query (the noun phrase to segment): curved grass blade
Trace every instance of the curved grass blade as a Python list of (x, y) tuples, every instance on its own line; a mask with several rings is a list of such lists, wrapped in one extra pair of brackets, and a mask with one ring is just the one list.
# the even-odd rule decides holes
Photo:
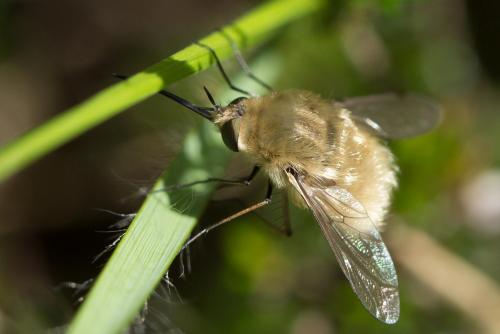
[(197, 131), (189, 133), (184, 143), (183, 150), (166, 172), (157, 182), (100, 275), (69, 328), (68, 333), (121, 333), (138, 313), (149, 296), (161, 279), (187, 239), (199, 216), (202, 212), (215, 184), (201, 184), (186, 190), (175, 192), (173, 197), (161, 190), (170, 185), (222, 175), (225, 164), (230, 154), (220, 141), (218, 131), (209, 122), (204, 122)]
[[(190, 75), (204, 70), (212, 66), (213, 60), (207, 49), (193, 44), (130, 78), (129, 80), (115, 84), (101, 91), (75, 107), (69, 109), (36, 128), (0, 148), (0, 182), (77, 136), (98, 125), (131, 106), (140, 102), (156, 93), (164, 87)], [(253, 10), (223, 29), (225, 33), (231, 36), (240, 48), (245, 49), (255, 45), (272, 36), (277, 29), (298, 18), (318, 10), (325, 4), (326, 0), (278, 0), (267, 2)], [(233, 54), (227, 40), (216, 31), (199, 41), (214, 49), (222, 60)]]

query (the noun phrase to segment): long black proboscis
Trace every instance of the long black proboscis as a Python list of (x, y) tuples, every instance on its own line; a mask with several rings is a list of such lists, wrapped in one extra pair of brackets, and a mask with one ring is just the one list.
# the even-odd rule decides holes
[(170, 92), (165, 90), (162, 90), (158, 92), (158, 93), (169, 98), (174, 101), (187, 108), (193, 111), (203, 117), (211, 121), (213, 120), (212, 113), (213, 115), (214, 108), (208, 107), (202, 107), (194, 105), (188, 101)]
[[(180, 97), (175, 94), (163, 89), (163, 90), (159, 91), (158, 93), (189, 109), (193, 111), (199, 115), (211, 121), (213, 120), (213, 113), (215, 109), (211, 107), (203, 107), (195, 105), (188, 101)], [(130, 77), (123, 75), (114, 73), (113, 76), (119, 79), (125, 80)]]

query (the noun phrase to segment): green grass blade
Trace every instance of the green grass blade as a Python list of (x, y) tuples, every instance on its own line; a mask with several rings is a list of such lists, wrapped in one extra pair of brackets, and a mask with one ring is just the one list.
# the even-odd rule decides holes
[[(229, 150), (223, 144), (219, 133), (213, 124), (204, 120), (198, 130), (190, 133), (184, 142), (183, 149), (156, 184), (100, 275), (67, 331), (72, 334), (89, 333), (120, 333), (135, 317), (170, 265), (189, 236), (211, 193), (215, 184), (202, 184), (169, 194), (161, 190), (168, 185), (185, 183), (212, 177), (221, 177), (230, 154)], [(268, 82), (272, 82), (279, 72), (279, 62), (268, 53), (252, 66), (253, 70), (264, 75), (258, 75)], [(258, 92), (263, 89), (254, 83), (244, 87), (253, 92)], [(224, 96), (217, 96), (223, 100), (231, 99), (233, 93), (229, 92)], [(236, 84), (241, 85), (241, 80), (235, 80)]]
[(208, 122), (204, 122), (197, 132), (191, 132), (186, 139), (183, 151), (166, 173), (158, 180), (153, 189), (153, 193), (146, 200), (94, 285), (69, 328), (68, 333), (74, 334), (83, 333), (121, 333), (138, 313), (149, 296), (161, 279), (187, 239), (207, 201), (214, 184), (202, 184), (182, 191), (174, 192), (175, 198), (162, 191), (154, 192), (154, 189), (160, 190), (169, 185), (203, 179), (213, 176), (221, 176), (230, 153), (221, 143), (218, 131)]
[[(165, 86), (210, 67), (213, 61), (206, 49), (196, 45), (191, 45), (141, 72), (135, 75), (129, 80), (121, 82), (101, 91), (89, 99), (57, 116), (31, 131), (0, 148), (0, 182), (68, 141), (110, 118), (129, 107), (156, 93)], [(293, 20), (317, 10), (324, 4), (326, 0), (279, 0), (268, 2), (245, 15), (224, 29), (236, 42), (243, 49), (253, 46), (269, 37), (279, 28)], [(231, 50), (227, 40), (222, 37), (220, 33), (213, 33), (200, 41), (214, 48), (221, 59), (231, 56)]]

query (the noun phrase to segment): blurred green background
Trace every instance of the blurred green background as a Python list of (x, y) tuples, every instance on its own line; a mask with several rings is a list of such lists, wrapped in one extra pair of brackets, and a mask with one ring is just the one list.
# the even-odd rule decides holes
[[(208, 235), (190, 249), (191, 272), (180, 280), (178, 262), (169, 271), (170, 284), (162, 283), (130, 333), (151, 333), (455, 333), (500, 332), (500, 145), (500, 88), (500, 78), (499, 3), (452, 0), (424, 1), (333, 1), (329, 11), (294, 24), (269, 43), (247, 54), (247, 59), (266, 59), (281, 70), (274, 88), (300, 88), (315, 91), (330, 99), (385, 92), (410, 91), (432, 96), (441, 103), (446, 113), (438, 130), (418, 138), (391, 143), (400, 166), (400, 184), (384, 236), (398, 267), (402, 301), (400, 321), (394, 326), (383, 325), (369, 315), (349, 287), (319, 229), (306, 211), (292, 209), (293, 236), (289, 239), (276, 234), (252, 215)], [(185, 133), (197, 118), (161, 97), (154, 97), (50, 154), (0, 186), (0, 333), (62, 332), (85, 294), (70, 287), (64, 282), (83, 282), (96, 277), (107, 258), (91, 261), (118, 236), (108, 229), (120, 219), (97, 208), (132, 214), (141, 202), (138, 190), (151, 184), (174, 157)], [(5, 1), (0, 2), (0, 145), (112, 83), (112, 72), (134, 73), (194, 41), (257, 5), (259, 1), (218, 1), (210, 5), (200, 0), (138, 2), (134, 1)], [(225, 88), (217, 71), (211, 70), (168, 87), (176, 93), (206, 105), (201, 86), (206, 85), (216, 94)], [(201, 222), (208, 225), (237, 208), (229, 202), (213, 201)], [(237, 158), (227, 175), (246, 174)], [(234, 60), (225, 64), (234, 76), (238, 73)]]

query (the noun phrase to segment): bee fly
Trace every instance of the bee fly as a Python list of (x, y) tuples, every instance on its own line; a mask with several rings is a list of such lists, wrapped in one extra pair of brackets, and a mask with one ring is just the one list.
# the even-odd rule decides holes
[[(410, 137), (429, 131), (439, 122), (440, 110), (435, 104), (423, 98), (412, 95), (400, 95), (390, 94), (354, 98), (339, 102), (333, 102), (308, 91), (296, 90), (274, 91), (251, 73), (232, 40), (229, 40), (242, 67), (250, 77), (271, 91), (268, 95), (256, 97), (231, 83), (214, 51), (206, 45), (196, 43), (209, 50), (225, 80), (232, 89), (246, 95), (236, 99), (226, 106), (217, 105), (208, 90), (203, 87), (213, 107), (197, 106), (166, 90), (159, 92), (214, 123), (220, 130), (224, 143), (230, 150), (247, 155), (255, 164), (252, 173), (244, 180), (232, 180), (210, 179), (205, 182), (218, 181), (236, 184), (248, 184), (261, 169), (269, 178), (266, 199), (223, 220), (192, 237), (187, 244), (216, 227), (244, 214), (264, 206), (270, 202), (274, 188), (283, 189), (297, 206), (310, 209), (334, 253), (341, 268), (361, 302), (369, 312), (382, 322), (393, 325), (399, 318), (399, 303), (398, 280), (393, 262), (379, 232), (390, 204), (392, 191), (397, 186), (396, 173), (397, 169), (392, 153), (381, 140)], [(127, 77), (116, 75), (123, 80)]]

